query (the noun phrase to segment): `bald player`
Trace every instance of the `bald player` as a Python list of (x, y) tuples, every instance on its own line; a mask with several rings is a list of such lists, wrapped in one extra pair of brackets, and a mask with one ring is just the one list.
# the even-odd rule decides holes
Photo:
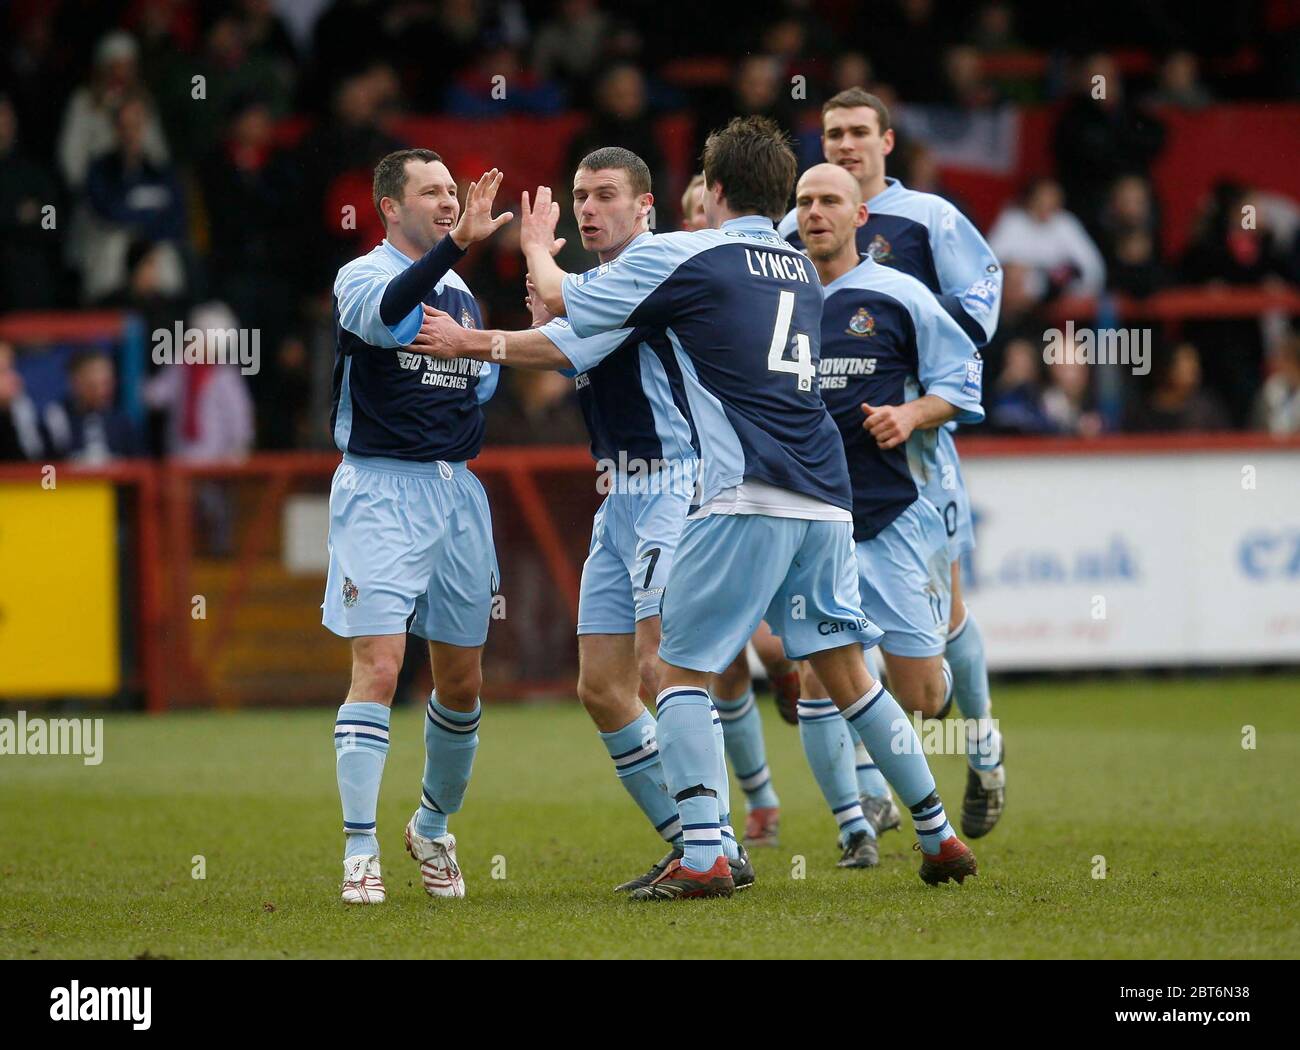
[[(884, 632), (880, 642), (892, 691), (906, 709), (934, 715), (951, 694), (951, 679), (943, 657), (951, 599), (947, 535), (941, 513), (922, 492), (909, 469), (907, 443), (913, 434), (937, 429), (947, 422), (976, 423), (982, 420), (979, 355), (972, 341), (920, 281), (859, 253), (856, 236), (869, 216), (858, 181), (842, 167), (821, 163), (804, 174), (795, 190), (798, 231), (825, 291), (818, 376), (821, 395), (844, 444), (853, 495), (853, 534), (862, 612)], [(841, 867), (869, 867), (877, 862), (874, 821), (861, 820), (849, 723), (841, 717), (814, 670), (805, 664), (799, 716), (801, 738), (816, 779), (840, 824)]]
[[(856, 231), (857, 250), (881, 264), (912, 276), (921, 282), (978, 348), (986, 344), (996, 329), (1002, 289), (1002, 272), (996, 257), (972, 223), (945, 198), (908, 189), (886, 173), (886, 160), (896, 144), (889, 110), (879, 98), (857, 87), (833, 95), (823, 106), (823, 151), (827, 161), (844, 169), (857, 180), (868, 209), (868, 218)], [(949, 542), (951, 606), (946, 649), (953, 677), (953, 697), (971, 732), (967, 756), (969, 767), (962, 813), (962, 832), (973, 839), (991, 832), (1004, 810), (1005, 772), (1001, 737), (991, 718), (986, 656), (981, 631), (962, 599), (959, 559), (974, 548), (972, 512), (950, 426), (918, 432), (910, 441), (910, 463), (918, 484), (942, 513)], [(883, 799), (887, 795), (881, 775), (869, 755), (859, 752), (859, 788), (865, 799)], [(778, 231), (796, 246), (802, 246), (795, 210), (780, 223)], [(864, 801), (868, 809), (885, 810)]]

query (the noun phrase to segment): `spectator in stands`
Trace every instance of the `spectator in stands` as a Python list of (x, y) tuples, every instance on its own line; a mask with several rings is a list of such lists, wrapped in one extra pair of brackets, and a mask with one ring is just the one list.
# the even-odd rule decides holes
[(1125, 174), (1149, 175), (1150, 165), (1164, 144), (1164, 127), (1154, 116), (1129, 102), (1117, 63), (1108, 55), (1100, 53), (1088, 56), (1075, 70), (1075, 89), (1058, 122), (1053, 136), (1056, 164), (1069, 206), (1089, 230), (1097, 231), (1106, 192), (1115, 179)]
[(603, 146), (616, 145), (630, 150), (642, 158), (650, 169), (656, 193), (667, 191), (666, 167), (649, 108), (644, 76), (636, 66), (624, 63), (612, 66), (601, 76), (596, 93), (596, 109), (591, 124), (575, 137), (569, 148), (566, 171), (571, 173), (587, 154)]
[(1108, 261), (1108, 288), (1137, 297), (1149, 296), (1172, 283), (1172, 277), (1158, 256), (1151, 232), (1139, 229), (1132, 229), (1124, 232), (1115, 237), (1111, 246), (1111, 257)]
[(1109, 253), (1114, 239), (1133, 231), (1145, 232), (1159, 244), (1160, 220), (1158, 203), (1149, 180), (1141, 175), (1131, 174), (1119, 177), (1109, 189), (1100, 220), (1102, 248)]
[(599, 8), (594, 0), (563, 0), (557, 13), (543, 23), (536, 34), (532, 57), (534, 70), (543, 80), (555, 78), (564, 81), (573, 91), (588, 88), (605, 59), (605, 44), (612, 27), (610, 15)]
[(917, 139), (909, 141), (900, 149), (896, 147), (890, 159), (890, 170), (911, 190), (936, 194), (953, 203), (961, 212), (969, 217), (970, 213), (964, 200), (944, 182), (934, 151), (926, 142)]
[[(384, 155), (403, 146), (382, 127), (385, 114), (400, 101), (392, 96), (391, 67), (379, 62), (339, 81), (335, 87), (331, 113), (302, 141), (285, 167), (300, 176), (287, 192), (296, 206), (294, 211), (297, 228), (304, 231), (308, 250), (295, 252), (294, 284), (303, 288), (329, 288), (334, 274), (343, 263), (376, 245), (383, 236), (382, 226), (369, 203), (373, 167)], [(352, 207), (351, 224), (345, 224), (342, 207)]]
[(131, 240), (142, 239), (170, 248), (175, 266), (183, 273), (182, 242), (185, 235), (185, 207), (179, 180), (168, 164), (151, 159), (147, 144), (150, 114), (144, 97), (136, 95), (123, 99), (115, 114), (116, 148), (93, 161), (86, 179), (86, 197), (89, 207), (81, 258), (84, 296), (91, 301), (99, 300), (121, 289), (127, 280), (126, 259)]
[[(253, 405), (244, 378), (236, 364), (209, 363), (172, 363), (162, 368), (144, 386), (144, 399), (149, 406), (167, 415), (167, 454), (190, 461), (205, 462), (244, 457), (250, 450), (254, 440)], [(238, 330), (238, 320), (224, 303), (212, 302), (196, 307), (191, 313), (187, 327), (207, 332)], [(206, 345), (209, 354), (216, 355), (218, 342), (209, 334)]]
[(43, 414), (43, 422), (51, 454), (59, 458), (77, 460), (90, 464), (101, 464), (113, 459), (141, 456), (144, 450), (140, 432), (125, 412), (115, 406), (116, 380), (113, 363), (105, 352), (93, 350), (74, 354), (68, 366), (69, 397), (61, 402), (50, 402)]
[(793, 138), (797, 127), (797, 114), (791, 98), (789, 81), (782, 81), (782, 63), (771, 55), (756, 53), (744, 56), (737, 64), (729, 95), (714, 99), (712, 103), (704, 107), (697, 123), (694, 156), (699, 157), (708, 134), (716, 128), (723, 126), (734, 116), (767, 116)]
[(543, 77), (524, 65), (518, 50), (501, 41), (483, 51), (478, 62), (460, 74), (447, 92), (444, 107), (451, 115), (465, 117), (490, 117), (516, 113), (547, 115), (559, 112), (565, 104), (565, 96), (558, 84)]
[(0, 94), (0, 310), (49, 308), (55, 304), (58, 287), (58, 233), (43, 222), (47, 205), (55, 208), (54, 217), (57, 221), (59, 198), (56, 184), (46, 169), (25, 154), (19, 145), (17, 116), (9, 96)]
[(40, 459), (45, 455), (44, 443), (37, 411), (31, 400), (26, 394), (22, 377), (15, 367), (15, 352), (10, 344), (0, 341), (0, 462), (31, 461)]
[(1237, 183), (1222, 180), (1215, 188), (1199, 216), (1194, 234), (1184, 256), (1182, 269), (1184, 280), (1195, 283), (1215, 281), (1235, 285), (1253, 285), (1272, 277), (1285, 278), (1289, 273), (1288, 246), (1279, 242), (1269, 223), (1269, 212), (1260, 210), (1251, 191)]
[(1040, 178), (1031, 182), (1025, 191), (1020, 205), (1008, 208), (999, 217), (989, 235), (990, 246), (1000, 262), (1024, 265), (1033, 271), (1031, 294), (1041, 302), (1061, 293), (1072, 295), (1095, 295), (1102, 290), (1105, 280), (1105, 263), (1099, 250), (1078, 219), (1064, 208), (1061, 189), (1054, 179)]
[(1199, 60), (1193, 52), (1186, 50), (1176, 50), (1169, 53), (1161, 63), (1157, 88), (1147, 97), (1148, 104), (1154, 106), (1169, 106), (1190, 109), (1201, 109), (1214, 103), (1214, 96), (1199, 80)]
[(259, 448), (271, 450), (287, 450), (311, 446), (311, 418), (310, 414), (311, 384), (305, 338), (295, 331), (284, 337), (278, 346), (270, 366), (261, 377), (264, 381), (259, 389)]
[(984, 76), (981, 55), (976, 48), (964, 44), (949, 48), (944, 56), (945, 103), (950, 106), (966, 110), (977, 110), (992, 107), (1002, 102), (1001, 95), (997, 88)]
[(163, 166), (168, 158), (168, 152), (160, 124), (141, 83), (137, 66), (138, 49), (133, 36), (117, 30), (105, 36), (96, 48), (95, 63), (90, 82), (74, 91), (66, 107), (59, 140), (59, 161), (64, 180), (70, 188), (79, 189), (87, 177), (92, 161), (117, 146), (116, 112), (128, 98), (140, 99), (144, 109), (140, 138), (140, 151), (151, 164)]
[(209, 220), (210, 284), (213, 293), (232, 306), (238, 316), (255, 317), (269, 342), (276, 343), (292, 321), (293, 287), (287, 280), (289, 241), (283, 236), (282, 215), (289, 210), (290, 176), (274, 146), (274, 123), (271, 109), (260, 97), (250, 96), (236, 102), (221, 143), (201, 167), (205, 209)]
[[(1215, 188), (1199, 218), (1193, 236), (1182, 261), (1182, 280), (1192, 284), (1208, 283), (1235, 286), (1256, 286), (1284, 281), (1292, 272), (1292, 260), (1269, 224), (1270, 213), (1255, 204), (1255, 194), (1242, 185), (1224, 181)], [(1260, 320), (1253, 317), (1201, 319), (1186, 325), (1185, 335), (1205, 352), (1204, 367), (1207, 385), (1225, 397), (1231, 418), (1238, 425), (1246, 424), (1261, 383), (1265, 346)]]
[(1105, 429), (1104, 419), (1097, 407), (1092, 381), (1092, 367), (1067, 356), (1065, 360), (1055, 362), (1048, 366), (1048, 385), (1042, 396), (1042, 405), (1053, 431), (1059, 434), (1082, 437), (1096, 437)]
[[(1014, 55), (1031, 50), (1017, 32), (1013, 7), (1004, 0), (993, 0), (980, 6), (968, 38), (983, 56)], [(992, 80), (1002, 97), (1020, 104), (1039, 102), (1043, 95), (1041, 77), (1028, 73), (1003, 73)]]
[(826, 94), (828, 98), (850, 88), (871, 85), (875, 81), (874, 69), (869, 59), (861, 51), (848, 51), (837, 55), (832, 64), (832, 73), (829, 88)]
[(941, 12), (934, 0), (896, 0), (893, 4), (879, 5), (880, 9), (873, 12), (871, 38), (876, 45), (871, 57), (878, 65), (879, 78), (890, 83), (901, 97), (914, 104), (941, 102), (944, 82), (940, 59), (958, 26)]
[(1274, 371), (1265, 381), (1256, 399), (1252, 419), (1253, 427), (1279, 435), (1300, 434), (1300, 336), (1292, 331), (1277, 347)]
[(1139, 431), (1211, 431), (1225, 429), (1229, 426), (1229, 418), (1222, 401), (1215, 393), (1203, 387), (1200, 354), (1196, 346), (1189, 342), (1181, 342), (1165, 360), (1155, 391), (1132, 417), (1130, 428)]
[(1016, 337), (1007, 343), (1003, 352), (1003, 365), (992, 390), (987, 416), (990, 428), (997, 432), (1011, 434), (1050, 434), (1055, 428), (1043, 400), (1042, 369), (1042, 356), (1031, 340), (1024, 337)]

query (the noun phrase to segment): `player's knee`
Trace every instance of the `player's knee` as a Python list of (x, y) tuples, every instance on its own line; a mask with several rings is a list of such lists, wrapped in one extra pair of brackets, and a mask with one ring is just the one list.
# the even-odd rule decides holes
[(378, 650), (371, 650), (355, 654), (352, 675), (353, 686), (351, 693), (363, 698), (372, 698), (377, 702), (387, 702), (394, 695), (402, 664), (402, 654)]
[(587, 713), (599, 724), (603, 724), (612, 713), (617, 705), (617, 696), (613, 681), (606, 676), (592, 674), (588, 672), (580, 672), (577, 689), (579, 699)]
[(482, 680), (481, 670), (477, 664), (473, 664), (449, 669), (441, 669), (436, 677), (435, 690), (440, 703), (452, 709), (471, 710), (478, 699), (481, 690)]
[(941, 675), (926, 678), (915, 683), (908, 683), (895, 693), (895, 697), (906, 710), (919, 713), (926, 718), (936, 718), (944, 706), (945, 685)]

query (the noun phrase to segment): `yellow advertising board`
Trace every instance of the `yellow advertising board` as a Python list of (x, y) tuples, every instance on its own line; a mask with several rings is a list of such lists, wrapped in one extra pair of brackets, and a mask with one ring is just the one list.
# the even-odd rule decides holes
[(40, 481), (0, 482), (0, 699), (111, 695), (118, 690), (120, 674), (116, 492), (111, 482), (79, 481), (58, 477), (56, 487), (44, 489)]

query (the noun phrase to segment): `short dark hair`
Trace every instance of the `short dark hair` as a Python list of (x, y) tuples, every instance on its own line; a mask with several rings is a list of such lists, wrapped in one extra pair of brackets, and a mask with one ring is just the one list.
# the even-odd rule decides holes
[(866, 91), (860, 87), (853, 87), (842, 91), (833, 96), (824, 103), (822, 109), (823, 119), (828, 111), (837, 108), (869, 108), (876, 112), (879, 126), (877, 131), (882, 135), (892, 127), (891, 116), (888, 107), (879, 97)]
[(408, 161), (415, 160), (426, 162), (441, 162), (441, 156), (432, 150), (420, 148), (407, 148), (392, 152), (381, 159), (374, 169), (372, 192), (373, 203), (386, 229), (387, 222), (380, 207), (381, 198), (386, 197), (400, 199), (403, 195), (408, 178), (406, 167)]
[(637, 195), (651, 192), (652, 184), (651, 173), (645, 161), (632, 151), (618, 146), (610, 146), (597, 149), (587, 154), (579, 163), (578, 168), (593, 171), (605, 169), (626, 170), (633, 193)]
[(785, 214), (797, 172), (797, 161), (786, 133), (770, 118), (758, 116), (734, 117), (723, 129), (710, 132), (703, 151), (703, 169), (707, 185), (721, 184), (729, 208), (738, 214), (757, 213), (776, 220)]

